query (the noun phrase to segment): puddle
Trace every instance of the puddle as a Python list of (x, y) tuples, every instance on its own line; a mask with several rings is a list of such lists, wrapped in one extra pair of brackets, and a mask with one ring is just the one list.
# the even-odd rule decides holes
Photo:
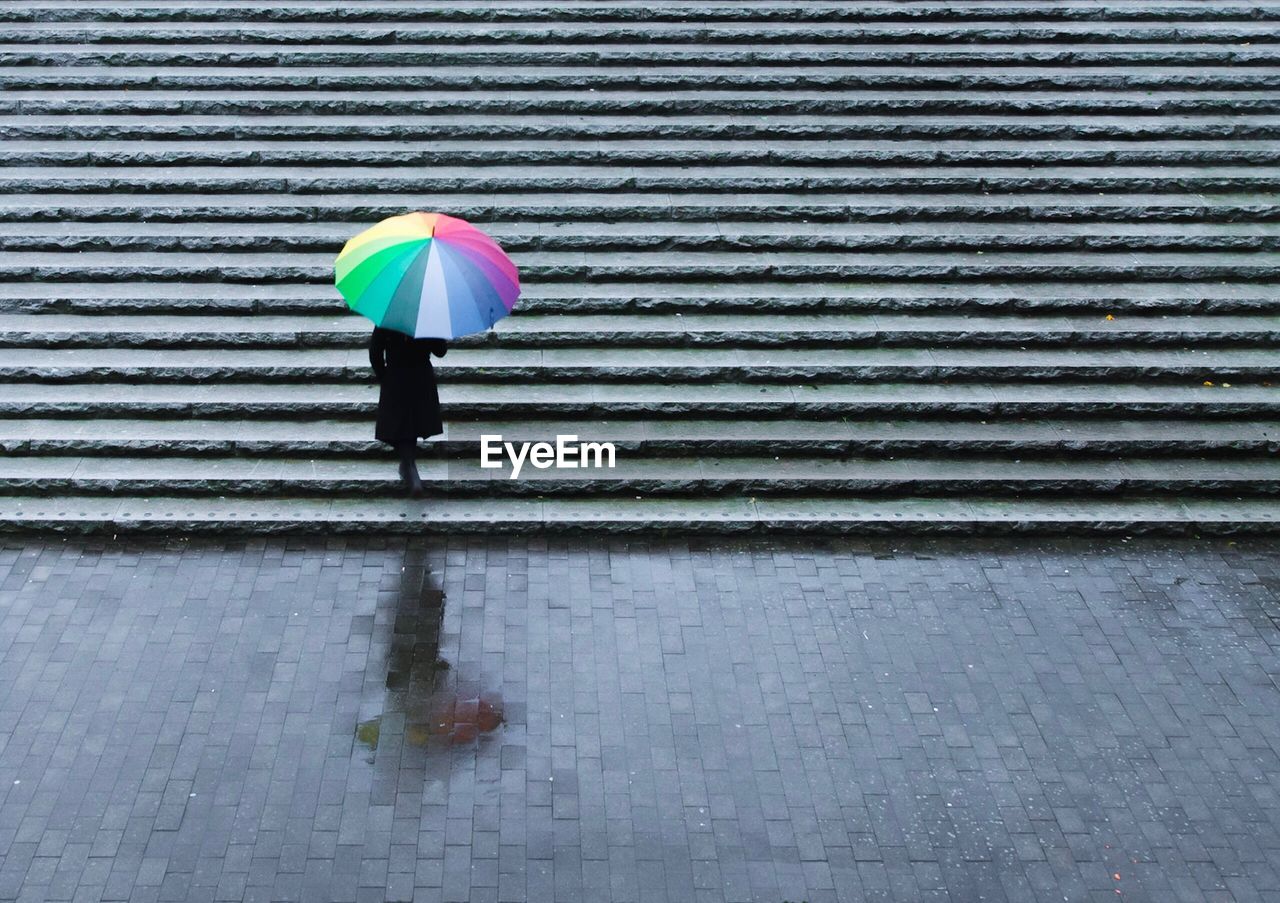
[(498, 694), (477, 691), (455, 673), (450, 663), (439, 655), (446, 600), (443, 592), (433, 585), (421, 552), (411, 560), (412, 552), (407, 555), (402, 572), (388, 663), (382, 714), (356, 724), (354, 739), (371, 753), (400, 735), (405, 745), (420, 748), (460, 746), (470, 744), (497, 730), (503, 723), (503, 702)]
[[(429, 700), (429, 706), (417, 712), (393, 713), (403, 726), (404, 742), (410, 746), (424, 748), (432, 745), (447, 746), (467, 744), (497, 729), (503, 722), (501, 700), (483, 696), (470, 699), (449, 698), (445, 693), (440, 698)], [(389, 714), (384, 714), (360, 723), (356, 729), (356, 739), (371, 751), (376, 750), (381, 736), (383, 719)]]

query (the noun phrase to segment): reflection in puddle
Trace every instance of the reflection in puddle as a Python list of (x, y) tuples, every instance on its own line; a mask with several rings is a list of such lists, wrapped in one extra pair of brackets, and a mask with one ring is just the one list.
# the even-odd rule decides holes
[[(404, 728), (405, 742), (412, 746), (425, 747), (434, 742), (441, 745), (454, 745), (468, 743), (478, 738), (480, 734), (494, 731), (502, 722), (501, 702), (480, 697), (475, 699), (463, 700), (445, 698), (437, 701), (435, 707), (415, 713), (405, 713)], [(377, 749), (384, 715), (360, 723), (356, 730), (356, 739), (373, 750)]]
[(409, 549), (402, 570), (390, 651), (383, 713), (356, 725), (355, 739), (373, 752), (390, 733), (402, 733), (405, 744), (416, 747), (450, 746), (470, 743), (497, 729), (503, 722), (502, 701), (495, 693), (460, 692), (459, 682), (448, 662), (439, 656), (445, 603), (444, 592), (429, 585), (424, 552)]

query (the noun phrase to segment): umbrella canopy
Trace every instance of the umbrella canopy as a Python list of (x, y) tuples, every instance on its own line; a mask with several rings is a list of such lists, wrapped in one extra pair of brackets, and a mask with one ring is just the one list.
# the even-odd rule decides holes
[(451, 339), (485, 330), (510, 312), (520, 292), (517, 268), (494, 241), (466, 221), (438, 213), (411, 213), (387, 219), (349, 240), (335, 262), (335, 285), (352, 309), (379, 325), (414, 337)]

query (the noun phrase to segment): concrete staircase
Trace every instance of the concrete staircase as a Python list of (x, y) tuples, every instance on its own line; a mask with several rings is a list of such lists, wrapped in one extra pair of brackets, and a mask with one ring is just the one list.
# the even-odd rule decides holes
[[(942, 2), (399, 0), (0, 0), (0, 529), (202, 531), (669, 529), (719, 531), (1276, 530), (1280, 511), (1280, 2), (1225, 0), (969, 0)], [(496, 236), (521, 267), (527, 293), (495, 333), (457, 344), (439, 368), (449, 433), (423, 459), (426, 501), (402, 499), (392, 458), (371, 438), (375, 393), (363, 348), (369, 326), (348, 314), (332, 286), (332, 259), (347, 237), (377, 219), (412, 209), (440, 210), (469, 219)], [(515, 442), (571, 433), (617, 445), (615, 470), (525, 470), (518, 481), (479, 467), (478, 436), (497, 432)]]

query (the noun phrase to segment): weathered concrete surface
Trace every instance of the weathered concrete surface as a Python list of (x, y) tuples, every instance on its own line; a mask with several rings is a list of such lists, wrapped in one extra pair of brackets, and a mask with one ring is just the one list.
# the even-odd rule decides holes
[[(592, 3), (82, 2), (41, 0), (0, 7), (0, 530), (198, 531), (567, 529), (591, 532), (686, 528), (726, 530), (1270, 530), (1280, 519), (1280, 180), (1280, 5), (1274, 2), (978, 3)], [(521, 266), (526, 291), (518, 313), (490, 335), (459, 343), (439, 368), (449, 429), (429, 467), (427, 503), (396, 499), (395, 469), (371, 439), (374, 390), (360, 345), (366, 326), (346, 312), (331, 283), (331, 259), (354, 230), (405, 209), (441, 209), (489, 229)], [(616, 472), (489, 479), (478, 467), (478, 436), (494, 429), (531, 441), (567, 432), (615, 442), (624, 459)]]

